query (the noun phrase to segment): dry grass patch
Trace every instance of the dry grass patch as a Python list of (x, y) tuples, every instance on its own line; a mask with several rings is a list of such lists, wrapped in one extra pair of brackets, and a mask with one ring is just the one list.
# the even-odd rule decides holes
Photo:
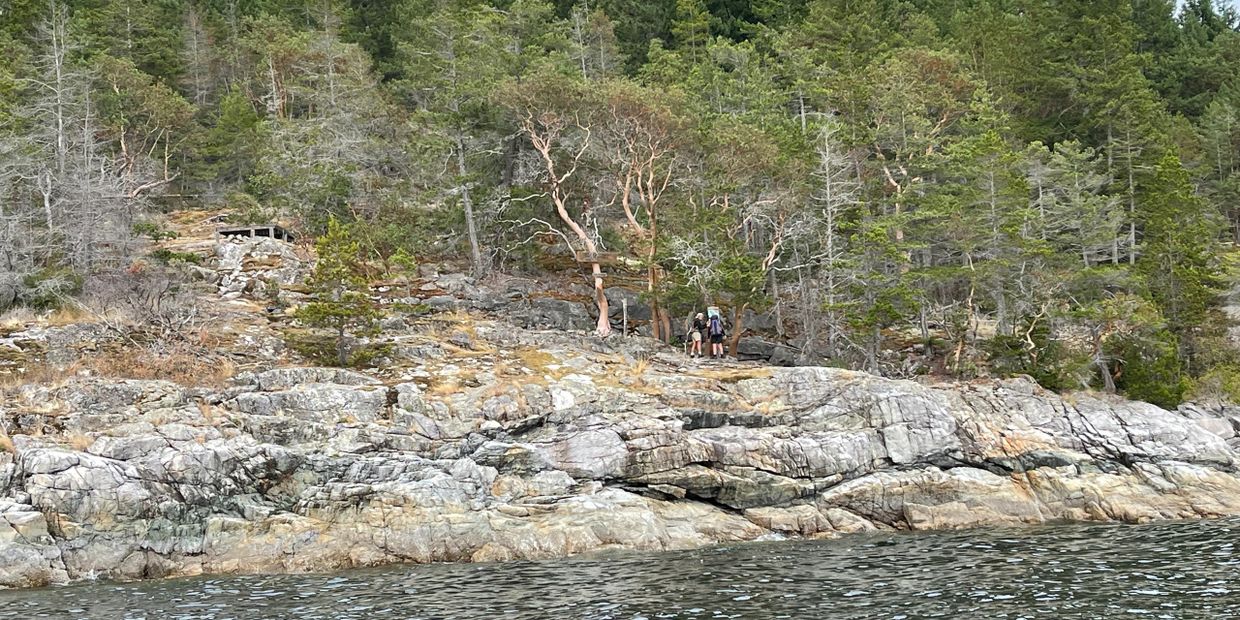
[(0, 315), (0, 330), (12, 332), (24, 329), (32, 325), (39, 325), (47, 327), (62, 327), (75, 324), (95, 322), (99, 317), (80, 303), (72, 303), (44, 314), (38, 313), (32, 309), (22, 306), (13, 307)]
[(652, 360), (648, 358), (638, 358), (632, 361), (624, 361), (613, 371), (601, 376), (594, 377), (596, 385), (622, 389), (627, 391), (656, 396), (662, 395), (662, 390), (647, 383), (646, 376), (652, 365)]
[(72, 433), (64, 436), (64, 443), (75, 451), (84, 452), (94, 443), (94, 439), (82, 433)]
[(478, 376), (478, 369), (466, 367), (457, 367), (455, 372), (444, 373), (442, 369), (430, 371), (432, 375), (425, 391), (427, 395), (443, 397), (453, 395), (479, 385)]
[(13, 440), (6, 430), (0, 429), (0, 452), (6, 452), (10, 454), (16, 454), (16, 449)]
[[(442, 347), (447, 351), (461, 357), (477, 357), (496, 353), (498, 349), (491, 343), (479, 336), (477, 325), (479, 319), (466, 310), (458, 309), (424, 318), (420, 324), (424, 329), (423, 337)], [(470, 347), (466, 348), (451, 342), (451, 336), (462, 333), (469, 337)]]
[(55, 310), (46, 316), (43, 320), (48, 326), (59, 327), (92, 321), (95, 316), (83, 306), (77, 304), (73, 304)]
[(642, 378), (650, 369), (653, 361), (649, 358), (639, 358), (633, 363), (629, 365), (629, 369), (630, 375), (636, 378)]
[(463, 388), (461, 384), (456, 377), (447, 377), (441, 380), (437, 379), (430, 382), (423, 393), (429, 396), (444, 397), (454, 395), (461, 392)]
[(38, 363), (4, 374), (0, 374), (0, 392), (6, 391), (25, 385), (37, 384), (53, 388), (62, 387), (72, 378), (78, 374), (83, 368), (82, 363), (76, 363), (63, 367), (59, 367), (42, 363)]
[(517, 381), (511, 380), (498, 380), (497, 376), (497, 381), (490, 385), (481, 395), (483, 400), (499, 397), (508, 394), (521, 393), (520, 385)]
[(11, 331), (17, 331), (23, 329), (27, 325), (37, 321), (37, 316), (33, 310), (23, 306), (18, 306), (10, 309), (0, 315), (0, 330)]
[(769, 368), (695, 368), (690, 371), (690, 375), (726, 383), (737, 383), (741, 381), (751, 379), (769, 378), (774, 375)]
[(435, 339), (434, 344), (438, 345), (445, 351), (459, 358), (475, 358), (488, 356), (495, 353), (495, 348), (488, 346), (486, 350), (479, 348), (464, 348), (442, 339)]
[(771, 415), (779, 413), (785, 410), (785, 406), (783, 402), (779, 400), (771, 400), (761, 402), (754, 406), (755, 411), (763, 415)]
[(526, 347), (514, 350), (511, 354), (511, 359), (535, 373), (528, 380), (545, 385), (545, 377), (550, 377), (558, 380), (571, 373), (572, 369), (563, 365), (558, 358), (546, 351), (539, 349)]
[(237, 372), (236, 366), (230, 360), (190, 348), (177, 348), (166, 352), (143, 348), (125, 348), (84, 359), (81, 365), (100, 376), (124, 379), (157, 380), (166, 380), (186, 386), (205, 387), (223, 387)]
[(218, 420), (216, 416), (215, 407), (209, 403), (202, 401), (198, 401), (197, 405), (200, 413), (205, 421), (210, 425), (215, 426)]
[(599, 387), (604, 387), (622, 390), (628, 392), (642, 394), (655, 397), (664, 397), (665, 391), (657, 387), (648, 385), (646, 382), (640, 379), (624, 378), (618, 378), (612, 375), (601, 377), (595, 377), (594, 384)]

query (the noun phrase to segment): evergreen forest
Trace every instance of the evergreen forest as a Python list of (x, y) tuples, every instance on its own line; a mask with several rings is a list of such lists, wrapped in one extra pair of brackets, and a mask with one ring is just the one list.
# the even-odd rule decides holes
[[(111, 282), (148, 256), (146, 242), (161, 235), (161, 214), (188, 209), (228, 209), (236, 221), (287, 223), (304, 238), (340, 239), (374, 269), (417, 261), (454, 261), (480, 279), (493, 272), (576, 278), (594, 296), (600, 336), (612, 331), (604, 288), (623, 265), (654, 312), (650, 334), (669, 341), (683, 333), (684, 318), (709, 303), (723, 307), (737, 338), (754, 312), (773, 315), (787, 340), (831, 363), (893, 376), (930, 372), (956, 377), (1029, 375), (1050, 389), (1098, 389), (1169, 406), (1202, 394), (1240, 397), (1240, 359), (1227, 310), (1240, 237), (1240, 14), (1207, 0), (829, 0), (6, 0), (0, 4), (0, 305), (48, 309)], [(906, 349), (929, 361), (910, 369)]]

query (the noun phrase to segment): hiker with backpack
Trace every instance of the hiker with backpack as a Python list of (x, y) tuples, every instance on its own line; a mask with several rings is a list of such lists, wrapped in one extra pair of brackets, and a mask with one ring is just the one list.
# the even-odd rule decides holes
[(710, 341), (711, 353), (711, 359), (723, 359), (724, 355), (723, 341), (726, 332), (723, 319), (721, 313), (718, 308), (713, 306), (708, 308), (707, 333)]
[(689, 348), (688, 353), (689, 357), (702, 357), (702, 344), (707, 327), (705, 316), (701, 313), (697, 313), (693, 320), (691, 329), (688, 335)]

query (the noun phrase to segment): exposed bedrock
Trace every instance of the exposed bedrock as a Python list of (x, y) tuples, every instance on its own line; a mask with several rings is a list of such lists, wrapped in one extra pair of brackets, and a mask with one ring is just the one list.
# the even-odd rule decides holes
[[(1056, 396), (1027, 381), (928, 385), (824, 368), (684, 368), (658, 361), (625, 383), (586, 361), (554, 373), (531, 373), (527, 379), (485, 381), (435, 396), (411, 382), (391, 384), (355, 372), (318, 369), (282, 369), (246, 376), (226, 390), (189, 390), (167, 382), (82, 379), (59, 388), (29, 388), (25, 398), (48, 402), (45, 415), (10, 414), (16, 453), (0, 452), (0, 586), (29, 587), (88, 577), (140, 578), (215, 573), (328, 570), (395, 562), (476, 561), (547, 558), (606, 549), (665, 550), (778, 535), (823, 536), (879, 529), (933, 529), (1070, 520), (1134, 522), (1240, 514), (1234, 412), (1190, 406), (1176, 413), (1146, 404), (1090, 395)], [(24, 432), (23, 426), (56, 429), (50, 433)]]

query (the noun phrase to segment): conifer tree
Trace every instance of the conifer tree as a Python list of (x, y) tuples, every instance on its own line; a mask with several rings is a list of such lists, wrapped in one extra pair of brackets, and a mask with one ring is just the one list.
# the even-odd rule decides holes
[(195, 177), (213, 190), (220, 190), (241, 185), (254, 170), (265, 139), (265, 126), (250, 100), (243, 92), (235, 88), (229, 90), (220, 100), (218, 110), (210, 120), (210, 126), (203, 134), (199, 145), (194, 154), (196, 158)]
[(317, 260), (308, 284), (315, 299), (298, 310), (295, 316), (311, 327), (329, 329), (334, 335), (334, 362), (340, 366), (348, 366), (351, 360), (350, 337), (367, 336), (376, 333), (380, 313), (370, 298), (368, 281), (363, 272), (363, 265), (359, 243), (348, 227), (332, 216), (328, 221), (326, 233), (316, 241)]
[(701, 60), (710, 38), (710, 15), (702, 0), (676, 0), (676, 16), (671, 28), (676, 47), (686, 54), (691, 62), (695, 64)]
[(1219, 273), (1214, 258), (1217, 235), (1209, 205), (1194, 193), (1187, 171), (1174, 151), (1167, 151), (1158, 162), (1152, 177), (1145, 186), (1142, 219), (1144, 223), (1144, 237), (1138, 268), (1144, 276), (1152, 298), (1166, 320), (1170, 331), (1180, 337), (1182, 347), (1191, 347), (1193, 335), (1207, 319), (1210, 308), (1216, 304), (1220, 285)]

